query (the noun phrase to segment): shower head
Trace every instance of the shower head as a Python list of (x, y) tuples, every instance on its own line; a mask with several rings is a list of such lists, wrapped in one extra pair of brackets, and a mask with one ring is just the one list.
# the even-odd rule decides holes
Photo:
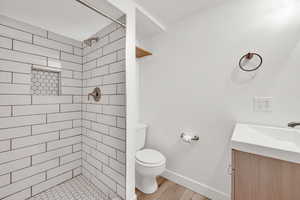
[(93, 37), (89, 38), (85, 40), (84, 39), (84, 44), (85, 44), (90, 47), (92, 46), (93, 42), (94, 40), (94, 42), (98, 42), (99, 38), (97, 37)]

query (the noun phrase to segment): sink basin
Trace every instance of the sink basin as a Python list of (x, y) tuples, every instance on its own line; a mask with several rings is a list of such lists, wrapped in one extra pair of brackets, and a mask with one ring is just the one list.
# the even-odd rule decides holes
[(300, 130), (289, 128), (282, 128), (266, 126), (245, 124), (236, 124), (233, 135), (231, 139), (231, 143), (232, 149), (264, 156), (287, 161), (291, 162), (300, 163)]

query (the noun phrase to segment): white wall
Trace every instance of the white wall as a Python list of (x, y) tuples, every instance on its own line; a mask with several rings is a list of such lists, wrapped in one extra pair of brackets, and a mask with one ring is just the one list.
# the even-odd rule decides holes
[[(300, 120), (299, 92), (300, 78), (299, 56), (300, 24), (299, 4), (294, 0), (255, 0), (249, 1), (243, 0), (237, 1), (227, 1), (220, 5), (192, 16), (171, 26), (166, 33), (144, 41), (143, 46), (153, 52), (153, 56), (143, 59), (140, 64), (141, 86), (141, 121), (150, 125), (147, 146), (161, 151), (167, 158), (167, 169), (205, 185), (197, 191), (210, 187), (217, 191), (203, 191), (212, 198), (228, 198), (230, 191), (230, 177), (227, 173), (227, 168), (229, 164), (229, 141), (236, 121), (284, 126), (290, 121)], [(253, 80), (246, 81), (248, 75), (237, 70), (239, 58), (250, 50), (257, 52), (263, 56), (264, 62), (262, 68)], [(254, 96), (273, 97), (273, 111), (269, 113), (261, 113), (253, 112), (253, 100)], [(181, 129), (190, 129), (196, 131), (200, 137), (200, 142), (192, 145), (183, 144), (179, 138)]]

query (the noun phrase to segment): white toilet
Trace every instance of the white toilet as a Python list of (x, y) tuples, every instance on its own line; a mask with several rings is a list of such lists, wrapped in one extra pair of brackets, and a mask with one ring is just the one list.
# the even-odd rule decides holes
[(136, 188), (137, 188), (144, 193), (148, 194), (153, 193), (157, 190), (158, 186), (156, 181), (156, 177), (162, 173), (165, 169), (166, 165), (166, 158), (159, 151), (151, 149), (141, 149), (144, 147), (146, 138), (147, 126), (148, 125), (141, 124), (137, 126), (136, 135), (136, 153), (135, 157), (136, 175)]

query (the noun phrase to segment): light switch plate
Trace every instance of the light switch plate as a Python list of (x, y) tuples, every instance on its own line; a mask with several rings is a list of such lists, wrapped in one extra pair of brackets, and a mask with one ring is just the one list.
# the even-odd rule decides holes
[(253, 108), (254, 112), (272, 112), (272, 97), (254, 97), (253, 104)]

